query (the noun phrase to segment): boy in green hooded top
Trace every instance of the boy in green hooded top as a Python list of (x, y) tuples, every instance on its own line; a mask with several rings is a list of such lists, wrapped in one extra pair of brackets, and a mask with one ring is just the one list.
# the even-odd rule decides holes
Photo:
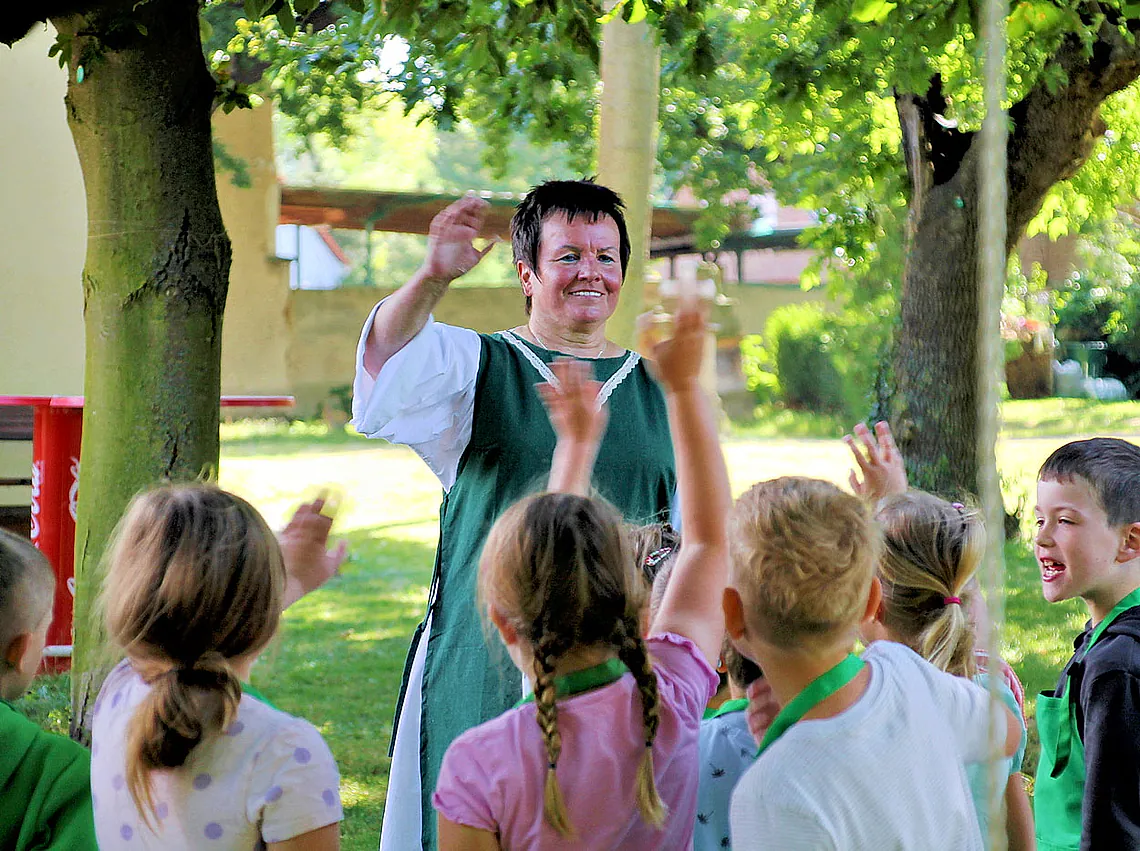
[(43, 555), (25, 540), (0, 529), (0, 851), (37, 851), (41, 849), (65, 849), (77, 851), (96, 849), (90, 781), (90, 757), (87, 750), (72, 740), (45, 732), (10, 705), (28, 688), (40, 661), (51, 617), (55, 582), (53, 570)]

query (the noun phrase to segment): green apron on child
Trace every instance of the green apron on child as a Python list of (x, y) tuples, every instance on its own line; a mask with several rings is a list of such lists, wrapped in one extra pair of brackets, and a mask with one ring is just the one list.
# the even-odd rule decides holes
[[(1034, 812), (1039, 851), (1079, 851), (1082, 830), (1082, 805), (1086, 778), (1083, 745), (1077, 724), (1076, 705), (1069, 688), (1071, 669), (1058, 695), (1054, 692), (1043, 692), (1038, 696), (1036, 715), (1041, 751), (1035, 783)], [(1081, 656), (1082, 661), (1105, 630), (1119, 615), (1140, 604), (1140, 588), (1122, 599), (1094, 630)]]

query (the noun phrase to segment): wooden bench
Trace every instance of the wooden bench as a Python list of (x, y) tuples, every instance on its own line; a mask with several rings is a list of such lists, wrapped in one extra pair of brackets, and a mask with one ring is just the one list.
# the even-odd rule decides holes
[[(33, 409), (29, 407), (20, 407), (0, 406), (0, 441), (31, 442), (33, 435)], [(30, 535), (30, 504), (6, 504), (10, 498), (4, 491), (0, 490), (0, 528), (4, 528), (25, 536)], [(32, 483), (30, 477), (0, 477), (0, 489), (16, 487), (29, 487)]]

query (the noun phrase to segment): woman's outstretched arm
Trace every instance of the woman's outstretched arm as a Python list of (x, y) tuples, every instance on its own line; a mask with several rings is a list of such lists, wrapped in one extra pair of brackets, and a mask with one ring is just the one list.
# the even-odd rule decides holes
[(482, 228), (488, 203), (475, 195), (467, 195), (450, 205), (434, 217), (430, 226), (428, 251), (423, 264), (410, 280), (383, 302), (376, 312), (365, 346), (363, 366), (374, 379), (388, 360), (424, 328), (432, 311), (454, 280), (469, 272), (493, 246), (493, 242), (480, 250), (474, 249), (473, 242)]

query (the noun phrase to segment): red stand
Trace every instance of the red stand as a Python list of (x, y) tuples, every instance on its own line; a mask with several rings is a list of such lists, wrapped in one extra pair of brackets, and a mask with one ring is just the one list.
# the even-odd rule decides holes
[[(57, 579), (52, 623), (47, 634), (43, 670), (54, 673), (70, 669), (73, 631), (75, 534), (79, 485), (83, 397), (0, 396), (0, 405), (30, 407), (34, 409), (31, 514), (31, 540), (55, 568)], [(228, 396), (221, 399), (222, 407), (292, 407), (294, 397)]]

